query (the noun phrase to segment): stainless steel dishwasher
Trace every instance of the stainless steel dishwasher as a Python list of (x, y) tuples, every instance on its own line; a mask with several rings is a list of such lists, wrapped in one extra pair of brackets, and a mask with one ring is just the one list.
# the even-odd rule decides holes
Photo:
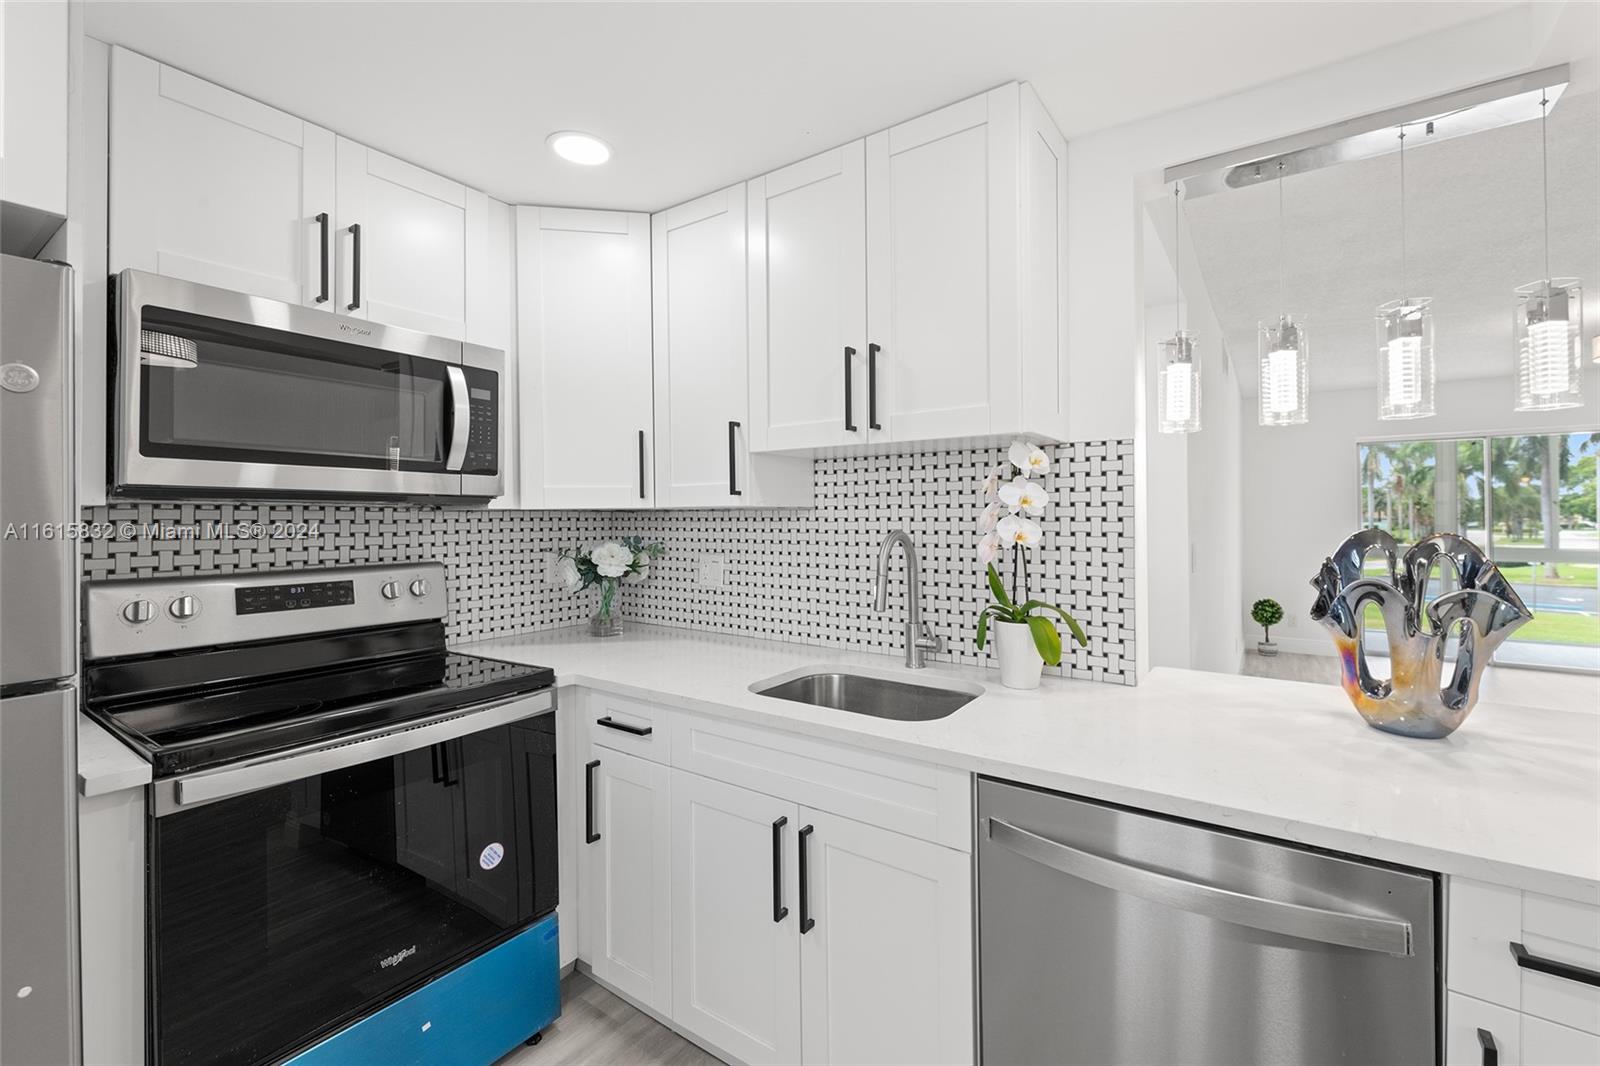
[(1435, 938), (1436, 879), (1429, 873), (1388, 867), (989, 779), (979, 779), (977, 811), (981, 1045), (985, 1065), (1148, 1066), (1275, 1064), (1288, 1066), (1432, 1064), (1438, 1062), (1438, 998)]

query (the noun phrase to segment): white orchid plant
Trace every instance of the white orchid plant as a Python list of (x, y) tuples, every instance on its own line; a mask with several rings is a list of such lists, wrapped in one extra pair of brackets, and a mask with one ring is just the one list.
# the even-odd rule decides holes
[[(1039, 544), (1043, 533), (1036, 519), (1044, 514), (1051, 501), (1040, 480), (1051, 470), (1047, 452), (1022, 440), (1011, 443), (1006, 460), (991, 471), (982, 484), (985, 504), (979, 518), (980, 539), (977, 549), (978, 559), (986, 567), (987, 581), (994, 600), (979, 612), (975, 639), (980, 650), (986, 646), (990, 621), (1028, 625), (1037, 649), (1047, 665), (1059, 665), (1063, 643), (1055, 619), (1064, 623), (1080, 647), (1088, 644), (1080, 624), (1058, 605), (1026, 598), (1027, 550)], [(1012, 551), (1011, 589), (1009, 593), (994, 564), (1006, 548)]]
[(665, 547), (660, 543), (648, 543), (637, 537), (626, 537), (620, 540), (563, 551), (557, 557), (556, 580), (570, 591), (577, 591), (597, 585), (601, 586), (600, 616), (610, 617), (614, 608), (617, 591), (620, 584), (640, 584), (646, 580), (653, 560), (665, 552)]

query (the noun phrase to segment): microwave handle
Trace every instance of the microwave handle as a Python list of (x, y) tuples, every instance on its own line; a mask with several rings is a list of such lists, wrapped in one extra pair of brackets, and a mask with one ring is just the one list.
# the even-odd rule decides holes
[(466, 455), (471, 426), (471, 413), (470, 398), (464, 372), (459, 366), (447, 366), (446, 371), (449, 395), (452, 408), (449, 449), (445, 469), (452, 472), (461, 471)]

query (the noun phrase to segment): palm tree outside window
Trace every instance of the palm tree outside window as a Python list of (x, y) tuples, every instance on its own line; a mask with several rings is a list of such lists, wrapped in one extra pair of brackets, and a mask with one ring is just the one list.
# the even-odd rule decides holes
[[(1358, 444), (1359, 512), (1362, 525), (1384, 529), (1406, 544), (1436, 532), (1456, 532), (1484, 547), (1535, 611), (1535, 618), (1502, 646), (1497, 663), (1600, 671), (1600, 535), (1596, 519), (1600, 490), (1596, 475), (1600, 433), (1586, 432), (1367, 442)], [(1430, 583), (1430, 597), (1449, 591), (1450, 574), (1436, 573)], [(1382, 632), (1371, 634), (1375, 650), (1382, 650)], [(1367, 561), (1374, 573), (1382, 572), (1382, 562)]]

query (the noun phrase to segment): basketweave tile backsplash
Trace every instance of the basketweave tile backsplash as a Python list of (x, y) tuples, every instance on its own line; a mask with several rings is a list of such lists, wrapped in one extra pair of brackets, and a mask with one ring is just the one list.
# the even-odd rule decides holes
[[(925, 617), (947, 645), (941, 660), (993, 666), (973, 642), (973, 623), (987, 596), (975, 552), (982, 477), (1005, 457), (1001, 446), (817, 459), (814, 463), (815, 507), (806, 509), (611, 511), (503, 511), (312, 503), (138, 503), (85, 509), (85, 522), (108, 524), (114, 536), (84, 541), (84, 567), (90, 580), (308, 568), (434, 559), (447, 565), (450, 597), (449, 638), (461, 642), (582, 624), (594, 610), (597, 590), (572, 594), (545, 581), (547, 559), (564, 548), (630, 534), (661, 542), (667, 547), (645, 584), (623, 588), (625, 620), (902, 655), (905, 611), (903, 563), (897, 550), (889, 611), (873, 611), (875, 560), (887, 532), (904, 527), (920, 548)], [(1077, 442), (1052, 447), (1053, 470), (1044, 483), (1054, 501), (1041, 520), (1044, 541), (1030, 555), (1028, 595), (1064, 605), (1085, 626), (1089, 647), (1071, 645), (1059, 671), (1071, 677), (1134, 684), (1133, 449), (1131, 440)], [(274, 539), (151, 539), (149, 528), (276, 524), (316, 526), (317, 535)], [(709, 557), (724, 560), (725, 586), (708, 588), (697, 581), (701, 561)], [(135, 535), (117, 533), (127, 523)]]

